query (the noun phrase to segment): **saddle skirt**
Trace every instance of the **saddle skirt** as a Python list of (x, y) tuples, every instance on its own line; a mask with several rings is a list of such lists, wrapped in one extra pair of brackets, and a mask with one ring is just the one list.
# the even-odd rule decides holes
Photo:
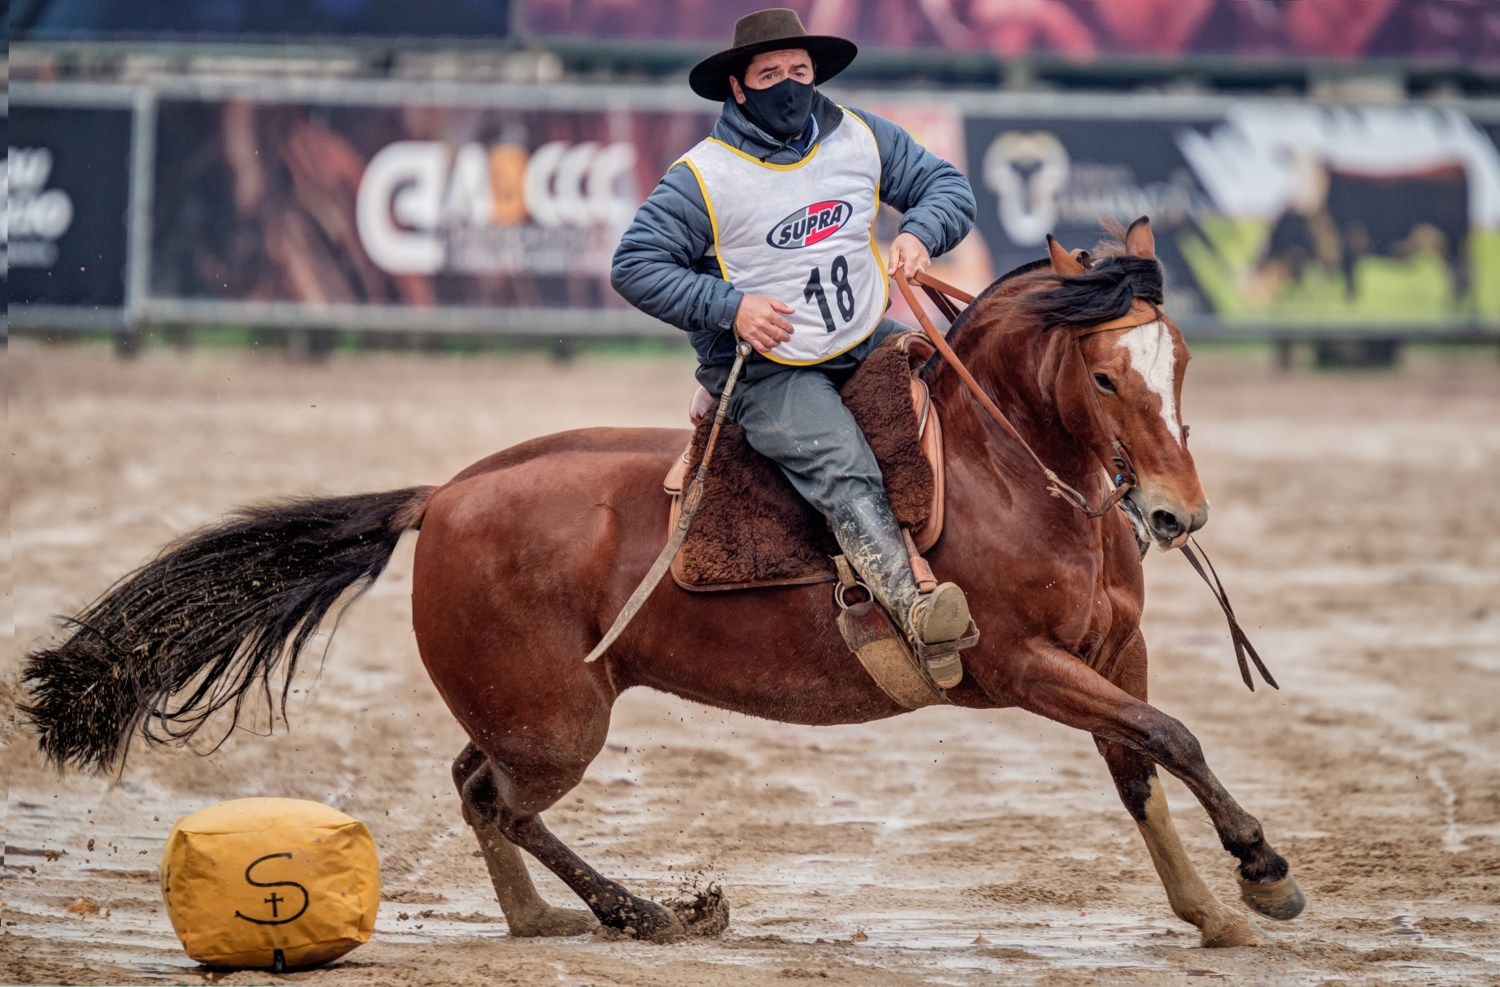
[[(801, 498), (776, 465), (750, 447), (740, 425), (724, 423), (692, 526), (670, 568), (675, 582), (686, 590), (711, 591), (817, 583), (838, 578), (833, 559), (840, 551), (823, 517)], [(869, 356), (842, 389), (842, 397), (875, 453), (895, 515), (921, 552), (939, 540), (943, 521), (943, 465), (941, 424), (919, 371), (933, 353), (932, 344), (918, 331), (893, 334)], [(697, 425), (692, 440), (667, 476), (663, 486), (672, 499), (668, 522), (669, 536), (680, 518), (684, 493), (695, 474), (712, 427), (712, 414)]]

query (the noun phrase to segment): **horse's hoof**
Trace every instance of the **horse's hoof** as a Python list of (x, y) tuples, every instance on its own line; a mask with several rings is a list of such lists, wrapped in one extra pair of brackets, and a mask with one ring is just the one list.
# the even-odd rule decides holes
[(1298, 916), (1305, 909), (1306, 899), (1293, 877), (1288, 874), (1279, 880), (1267, 882), (1257, 882), (1240, 879), (1242, 897), (1246, 904), (1259, 913), (1275, 920), (1289, 920)]
[(649, 900), (632, 896), (628, 904), (619, 909), (605, 924), (617, 930), (626, 936), (639, 940), (660, 942), (680, 938), (687, 933), (684, 924), (672, 910)]
[(1252, 922), (1240, 915), (1231, 913), (1219, 921), (1205, 925), (1201, 930), (1201, 946), (1205, 948), (1262, 947), (1271, 945), (1272, 941)]
[(588, 910), (556, 907), (548, 905), (529, 915), (519, 916), (509, 924), (510, 936), (519, 938), (576, 936), (591, 933), (599, 927), (598, 919)]
[(681, 921), (686, 935), (697, 937), (717, 936), (727, 929), (729, 920), (729, 908), (719, 885), (711, 884), (704, 890), (692, 892), (690, 897), (668, 900), (665, 904)]

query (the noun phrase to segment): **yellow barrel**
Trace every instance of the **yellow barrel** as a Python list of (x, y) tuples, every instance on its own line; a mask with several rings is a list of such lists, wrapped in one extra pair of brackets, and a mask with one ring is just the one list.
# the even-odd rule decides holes
[(221, 803), (186, 815), (176, 822), (167, 840), (161, 867), (161, 886), (170, 919), (188, 955), (200, 963), (223, 967), (285, 969), (314, 966), (334, 959), (370, 939), (379, 903), (379, 865), (373, 840), (364, 823), (318, 802), (277, 798), (250, 798)]

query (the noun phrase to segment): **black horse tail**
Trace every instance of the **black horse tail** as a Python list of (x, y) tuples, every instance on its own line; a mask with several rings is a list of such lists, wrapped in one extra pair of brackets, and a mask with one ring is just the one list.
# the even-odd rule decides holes
[(63, 644), (27, 655), (22, 678), (31, 701), (19, 710), (38, 736), (41, 751), (56, 766), (101, 770), (122, 761), (137, 727), (150, 743), (182, 742), (197, 732), (212, 715), (230, 704), (237, 720), (247, 695), (256, 687), (271, 701), (273, 671), (285, 663), (280, 703), (283, 718), (297, 659), (325, 616), (352, 586), (363, 593), (385, 568), (403, 531), (419, 527), (433, 487), (415, 487), (389, 492), (331, 498), (307, 498), (242, 509), (210, 527), (165, 548), (157, 557), (121, 580), (77, 616), (66, 620), (72, 634)]

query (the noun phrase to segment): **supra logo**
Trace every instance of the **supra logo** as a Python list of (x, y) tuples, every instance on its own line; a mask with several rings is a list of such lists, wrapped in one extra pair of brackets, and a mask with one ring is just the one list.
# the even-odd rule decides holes
[(770, 246), (781, 249), (795, 249), (813, 245), (829, 237), (843, 227), (851, 217), (853, 212), (851, 204), (841, 200), (828, 200), (814, 203), (795, 211), (773, 226), (766, 239)]

